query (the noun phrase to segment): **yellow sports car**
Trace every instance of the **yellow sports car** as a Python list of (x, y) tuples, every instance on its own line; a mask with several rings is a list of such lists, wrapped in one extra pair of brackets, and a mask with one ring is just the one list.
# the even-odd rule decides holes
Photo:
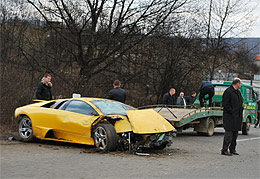
[(143, 147), (162, 149), (171, 144), (171, 141), (175, 133), (174, 127), (165, 119), (152, 109), (138, 110), (128, 105), (115, 101), (99, 98), (73, 98), (71, 99), (62, 99), (47, 101), (43, 101), (17, 108), (15, 111), (15, 117), (17, 118), (19, 125), (19, 134), (23, 141), (32, 141), (37, 138), (39, 139), (77, 143), (81, 144), (94, 145), (100, 150), (105, 151), (112, 151), (117, 149), (124, 150), (137, 150)]

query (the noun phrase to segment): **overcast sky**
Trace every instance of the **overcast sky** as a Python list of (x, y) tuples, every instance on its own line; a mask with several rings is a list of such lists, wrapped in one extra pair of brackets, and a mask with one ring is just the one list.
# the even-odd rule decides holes
[(252, 0), (253, 7), (254, 6), (256, 7), (254, 11), (255, 16), (256, 20), (255, 24), (252, 28), (252, 32), (248, 33), (249, 34), (244, 37), (256, 37), (260, 38), (260, 0)]
[[(241, 36), (238, 36), (243, 38), (255, 37), (260, 38), (260, 0), (249, 0), (250, 4), (250, 7), (254, 8), (253, 12), (253, 16), (255, 20), (255, 22), (253, 26), (252, 25), (251, 30), (245, 33), (241, 34)], [(5, 3), (6, 3), (11, 0), (0, 0), (3, 1)], [(205, 1), (203, 2), (209, 2), (207, 1), (209, 0)]]

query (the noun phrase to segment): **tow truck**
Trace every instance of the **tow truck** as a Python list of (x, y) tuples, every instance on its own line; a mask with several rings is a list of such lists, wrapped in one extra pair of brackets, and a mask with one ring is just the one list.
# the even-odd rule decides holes
[[(223, 127), (223, 117), (222, 96), (224, 92), (232, 83), (232, 81), (211, 81), (215, 89), (215, 94), (212, 99), (213, 107), (206, 107), (200, 108), (199, 101), (199, 93), (197, 96), (196, 100), (192, 106), (188, 106), (184, 107), (173, 105), (153, 105), (142, 107), (140, 107), (141, 109), (146, 108), (151, 108), (160, 114), (174, 126), (177, 130), (177, 132), (181, 132), (184, 130), (192, 127), (199, 135), (203, 135), (212, 136), (216, 127)], [(241, 86), (240, 91), (242, 95), (244, 108), (243, 112), (242, 127), (242, 135), (249, 135), (250, 125), (256, 123), (257, 102), (258, 96), (256, 92), (254, 91), (252, 86), (242, 83)], [(208, 103), (205, 104), (208, 106)]]

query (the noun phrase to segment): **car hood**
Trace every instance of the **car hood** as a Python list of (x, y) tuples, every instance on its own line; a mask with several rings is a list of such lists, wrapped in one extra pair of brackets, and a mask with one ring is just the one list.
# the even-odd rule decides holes
[(132, 129), (134, 133), (143, 134), (156, 133), (160, 133), (167, 132), (175, 130), (175, 128), (165, 119), (159, 114), (152, 109), (145, 109), (143, 110), (135, 110), (127, 111), (127, 115), (130, 123), (132, 127)]

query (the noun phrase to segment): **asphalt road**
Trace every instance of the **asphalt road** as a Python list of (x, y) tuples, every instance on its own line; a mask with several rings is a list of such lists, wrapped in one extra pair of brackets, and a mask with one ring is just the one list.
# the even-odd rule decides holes
[(260, 178), (260, 128), (254, 128), (251, 126), (250, 134), (246, 136), (240, 134), (238, 137), (237, 152), (241, 155), (237, 156), (226, 156), (220, 155), (224, 131), (223, 129), (217, 129), (213, 137), (197, 136), (196, 133), (190, 130), (178, 135), (172, 146), (162, 151), (147, 151), (148, 156), (140, 156), (125, 152), (99, 153), (92, 147), (81, 145), (53, 142), (27, 143), (16, 141), (6, 141), (7, 135), (2, 134), (0, 142), (1, 146), (1, 171), (0, 178), (100, 178)]

